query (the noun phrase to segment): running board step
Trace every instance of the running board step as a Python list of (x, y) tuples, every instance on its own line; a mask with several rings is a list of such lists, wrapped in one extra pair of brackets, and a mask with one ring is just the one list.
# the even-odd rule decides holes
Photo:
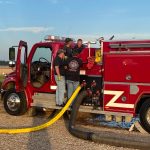
[[(37, 93), (31, 98), (33, 99), (33, 103), (30, 105), (33, 107), (40, 107), (48, 109), (62, 109), (62, 107), (60, 107), (56, 106), (55, 98), (55, 94), (41, 93)], [(119, 123), (120, 119), (119, 117), (122, 116), (129, 116), (125, 118), (127, 119), (129, 117), (130, 120), (132, 116), (133, 118), (133, 115), (128, 113), (123, 113), (119, 112), (121, 113), (115, 112), (103, 111), (101, 107), (98, 107), (98, 109), (93, 109), (93, 106), (80, 106), (79, 111), (80, 112), (89, 113), (98, 114), (102, 114), (106, 115), (106, 121), (107, 119), (110, 120), (107, 118), (112, 118), (112, 116), (116, 116)], [(70, 109), (71, 108), (67, 109), (70, 110)]]
[(56, 106), (55, 98), (55, 94), (40, 93), (35, 93), (37, 94), (34, 94), (33, 98), (32, 96), (33, 102), (31, 105), (31, 106), (42, 107), (46, 107), (47, 108)]

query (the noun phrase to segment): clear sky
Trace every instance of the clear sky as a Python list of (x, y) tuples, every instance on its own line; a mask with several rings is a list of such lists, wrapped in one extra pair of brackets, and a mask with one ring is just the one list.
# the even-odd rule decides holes
[(150, 0), (0, 0), (0, 60), (8, 59), (8, 49), (10, 46), (18, 44), (19, 40), (26, 40), (29, 44), (29, 48), (31, 48), (32, 44), (39, 41), (43, 39), (45, 35), (50, 34), (58, 35), (63, 36), (70, 36), (76, 38), (80, 37), (87, 40), (93, 40), (98, 37), (103, 36), (107, 38), (114, 34), (117, 39), (120, 38), (130, 39), (135, 38), (150, 38)]

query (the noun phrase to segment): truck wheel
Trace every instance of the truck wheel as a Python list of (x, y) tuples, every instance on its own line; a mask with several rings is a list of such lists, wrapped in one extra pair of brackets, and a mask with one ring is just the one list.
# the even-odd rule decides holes
[(6, 92), (4, 96), (4, 107), (7, 113), (11, 115), (17, 116), (22, 115), (26, 112), (27, 112), (27, 103), (24, 93), (16, 93), (15, 90), (10, 90)]
[(146, 131), (150, 133), (150, 99), (146, 100), (142, 105), (140, 111), (140, 121), (142, 126)]

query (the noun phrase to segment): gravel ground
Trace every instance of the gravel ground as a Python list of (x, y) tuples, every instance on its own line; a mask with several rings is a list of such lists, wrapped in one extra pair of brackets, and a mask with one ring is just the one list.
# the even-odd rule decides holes
[[(66, 121), (65, 123), (63, 119), (58, 120), (55, 124), (44, 130), (36, 132), (23, 134), (16, 134), (12, 135), (4, 134), (0, 134), (0, 150), (51, 150), (71, 150), (69, 149), (76, 150), (80, 149), (85, 150), (130, 150), (132, 149), (122, 148), (116, 147), (102, 144), (98, 144), (93, 142), (85, 141), (72, 136), (68, 132), (66, 128)], [(2, 110), (0, 112), (1, 115), (0, 120), (1, 123), (0, 128), (12, 128), (25, 127), (38, 125), (47, 121), (48, 121), (47, 117), (38, 115), (37, 117), (29, 117), (26, 115), (19, 117), (11, 116), (7, 114)]]

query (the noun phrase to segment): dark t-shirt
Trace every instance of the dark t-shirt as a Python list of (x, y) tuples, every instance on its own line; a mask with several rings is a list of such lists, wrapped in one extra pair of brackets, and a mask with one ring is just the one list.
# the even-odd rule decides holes
[(80, 54), (85, 47), (83, 44), (81, 47), (78, 47), (78, 45), (76, 45), (73, 50), (73, 52), (78, 53), (76, 54)]
[(67, 69), (66, 76), (67, 80), (75, 81), (79, 81), (80, 79), (80, 68), (82, 65), (82, 60), (76, 57), (70, 57), (72, 58), (68, 58), (67, 61)]
[(60, 75), (63, 76), (65, 75), (65, 61), (58, 56), (57, 55), (54, 61), (54, 74), (57, 75), (56, 71), (55, 66), (58, 66), (60, 71)]
[(68, 47), (65, 45), (63, 49), (65, 52), (65, 56), (70, 57), (72, 57), (72, 48)]

